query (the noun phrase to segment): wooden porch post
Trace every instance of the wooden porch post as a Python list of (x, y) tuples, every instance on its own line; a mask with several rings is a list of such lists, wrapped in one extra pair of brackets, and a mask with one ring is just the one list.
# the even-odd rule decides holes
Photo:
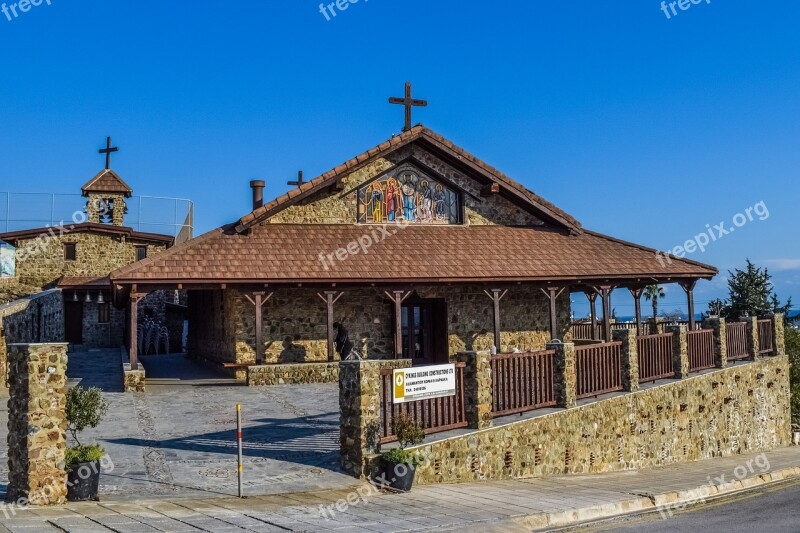
[(689, 318), (689, 330), (693, 332), (696, 328), (694, 297), (693, 291), (697, 283), (696, 278), (688, 281), (684, 281), (680, 283), (687, 295), (687, 303)]
[(409, 297), (413, 293), (402, 291), (393, 291), (393, 293), (385, 292), (386, 296), (394, 303), (395, 311), (395, 359), (402, 359), (402, 302)]
[(265, 292), (261, 291), (262, 292), (253, 292), (254, 298), (252, 299), (247, 295), (244, 296), (255, 306), (255, 327), (256, 361), (256, 365), (263, 365), (265, 361), (264, 347), (263, 342), (263, 305), (272, 298), (273, 293), (269, 293), (265, 298)]
[(327, 313), (327, 357), (329, 362), (333, 362), (335, 359), (335, 336), (333, 324), (334, 322), (333, 306), (344, 293), (335, 291), (325, 291), (324, 295), (319, 293), (318, 296), (326, 303)]
[(501, 289), (492, 289), (491, 292), (484, 290), (484, 292), (493, 302), (494, 337), (494, 344), (496, 351), (500, 352), (501, 348), (500, 347), (501, 338), (500, 331), (500, 302), (505, 295), (507, 294), (508, 290), (504, 290), (501, 295)]
[(643, 334), (642, 313), (641, 310), (641, 298), (645, 289), (640, 287), (638, 288), (629, 288), (629, 290), (634, 299), (635, 303), (635, 316), (636, 324), (637, 336), (642, 336)]
[(551, 342), (558, 339), (558, 328), (557, 317), (556, 300), (564, 291), (566, 287), (559, 288), (557, 287), (549, 287), (546, 290), (541, 288), (541, 290), (549, 300), (550, 314), (550, 324)]
[(144, 296), (132, 291), (129, 298), (129, 361), (131, 366), (131, 370), (138, 370), (139, 365), (138, 362), (138, 304)]
[(601, 286), (600, 289), (603, 307), (603, 324), (604, 342), (611, 342), (611, 294), (614, 289), (612, 286)]
[(586, 295), (590, 305), (590, 312), (592, 331), (592, 337), (595, 341), (594, 336), (597, 330), (597, 319), (596, 300), (598, 295), (596, 289), (592, 289), (591, 291), (589, 290), (584, 291), (585, 295)]

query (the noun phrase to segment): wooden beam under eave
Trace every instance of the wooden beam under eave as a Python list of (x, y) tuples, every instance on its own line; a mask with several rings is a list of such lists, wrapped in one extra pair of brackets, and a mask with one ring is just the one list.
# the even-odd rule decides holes
[(500, 193), (500, 185), (497, 183), (492, 183), (485, 186), (481, 189), (481, 197), (486, 197)]

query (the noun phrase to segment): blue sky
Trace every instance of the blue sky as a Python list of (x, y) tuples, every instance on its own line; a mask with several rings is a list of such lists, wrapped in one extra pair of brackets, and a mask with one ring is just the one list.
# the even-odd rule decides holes
[[(361, 0), (327, 22), (316, 1), (161, 2), (52, 0), (9, 20), (0, 13), (0, 156), (0, 190), (72, 193), (103, 166), (97, 151), (109, 134), (121, 148), (112, 165), (138, 194), (189, 197), (196, 202), (196, 228), (201, 232), (236, 219), (249, 209), (248, 179), (266, 178), (270, 197), (284, 192), (299, 168), (312, 177), (389, 138), (402, 127), (402, 108), (386, 105), (387, 96), (401, 96), (404, 81), (414, 81), (416, 95), (431, 102), (414, 117), (573, 214), (588, 228), (661, 249), (671, 249), (705, 230), (762, 201), (770, 211), (767, 220), (756, 219), (689, 257), (727, 269), (743, 265), (745, 257), (772, 267), (779, 295), (800, 301), (799, 191), (800, 142), (800, 3), (783, 1), (705, 0), (667, 19), (658, 0), (572, 1)], [(725, 293), (725, 276), (697, 288), (698, 307)], [(684, 305), (682, 290), (668, 286), (667, 309)], [(630, 314), (630, 298), (619, 296), (614, 303), (620, 314)]]

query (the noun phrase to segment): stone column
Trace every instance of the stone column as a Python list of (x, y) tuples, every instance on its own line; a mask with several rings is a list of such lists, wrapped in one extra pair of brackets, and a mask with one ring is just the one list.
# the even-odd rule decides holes
[(726, 322), (725, 318), (719, 317), (709, 317), (704, 320), (703, 325), (704, 329), (711, 329), (713, 332), (715, 356), (715, 364), (717, 368), (727, 368), (727, 350), (726, 327)]
[(773, 347), (775, 356), (781, 356), (786, 355), (785, 338), (785, 318), (783, 313), (775, 313), (772, 318), (773, 324), (772, 332), (773, 336)]
[(569, 408), (575, 407), (577, 399), (577, 380), (575, 354), (575, 345), (571, 343), (552, 342), (547, 344), (547, 349), (551, 350), (555, 350), (555, 381), (554, 385), (557, 402), (558, 407)]
[(491, 354), (483, 352), (468, 352), (458, 354), (457, 360), (466, 364), (464, 371), (465, 404), (467, 420), (471, 429), (483, 429), (492, 427), (493, 421), (492, 407), (493, 403), (493, 386), (491, 370)]
[(622, 375), (624, 391), (631, 392), (639, 391), (639, 376), (638, 343), (636, 330), (616, 330), (612, 332), (613, 341), (622, 342), (621, 351), (621, 355)]
[(673, 325), (671, 326), (665, 326), (665, 332), (673, 334), (673, 358), (675, 373), (675, 377), (679, 379), (685, 379), (689, 377), (690, 373), (690, 368), (688, 350), (688, 327), (683, 325)]
[(63, 468), (66, 446), (66, 387), (67, 344), (8, 344), (9, 366), (8, 463), (9, 471), (8, 500), (22, 504), (41, 505), (61, 504), (66, 502), (66, 473)]
[(758, 317), (747, 317), (743, 320), (747, 325), (747, 337), (748, 353), (752, 356), (753, 360), (757, 360), (761, 359), (758, 325)]
[[(379, 446), (381, 418), (381, 389), (383, 381), (381, 375), (383, 369), (405, 368), (413, 366), (410, 360), (400, 360), (343, 361), (339, 363), (340, 444), (340, 457), (342, 470), (359, 479), (363, 478), (368, 474), (366, 460), (369, 455), (377, 453)], [(391, 401), (391, 389), (387, 400)]]
[(664, 327), (664, 317), (656, 317), (648, 319), (648, 322), (650, 326), (650, 334), (662, 334), (665, 332)]

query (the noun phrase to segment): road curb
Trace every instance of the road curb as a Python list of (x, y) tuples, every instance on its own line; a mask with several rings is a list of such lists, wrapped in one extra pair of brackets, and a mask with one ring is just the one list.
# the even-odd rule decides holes
[(614, 502), (555, 512), (546, 512), (514, 518), (513, 522), (535, 531), (556, 528), (562, 528), (584, 524), (600, 520), (647, 512), (653, 512), (665, 509), (678, 510), (705, 500), (716, 498), (800, 477), (800, 466), (786, 468), (730, 482), (715, 484), (706, 484), (690, 489), (653, 494), (647, 494)]

